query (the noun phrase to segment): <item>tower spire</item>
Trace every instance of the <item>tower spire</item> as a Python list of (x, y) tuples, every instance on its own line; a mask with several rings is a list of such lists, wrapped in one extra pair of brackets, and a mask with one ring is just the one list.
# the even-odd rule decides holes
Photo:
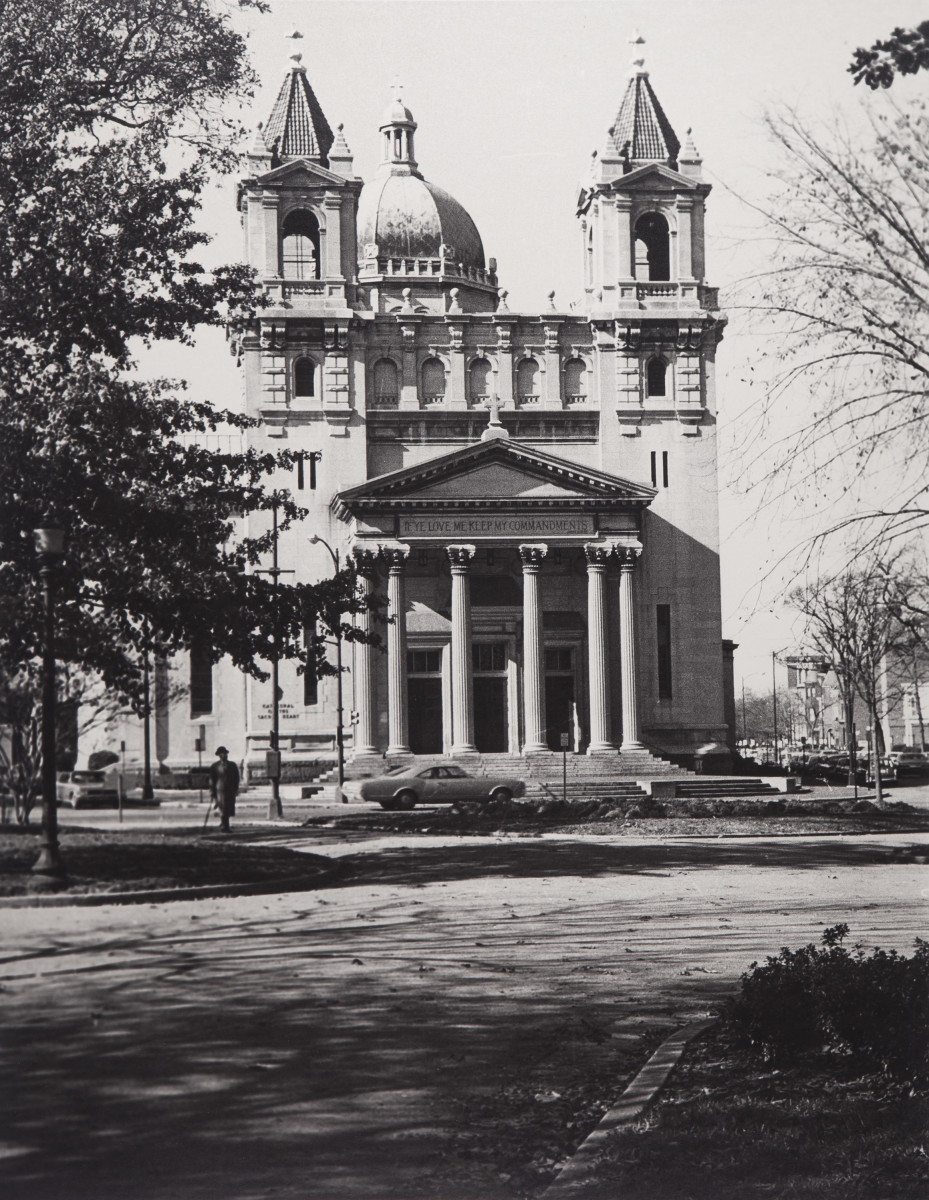
[(262, 132), (265, 144), (272, 156), (272, 166), (286, 159), (307, 158), (327, 167), (329, 153), (334, 141), (333, 133), (307, 77), (307, 72), (298, 44), (304, 35), (295, 29), (287, 36), (292, 46), (289, 56), (290, 66), (267, 123)]
[(629, 40), (634, 50), (628, 83), (616, 118), (609, 132), (606, 147), (600, 159), (621, 160), (627, 169), (650, 162), (663, 162), (676, 169), (680, 143), (653, 90), (645, 64), (645, 39), (637, 31)]

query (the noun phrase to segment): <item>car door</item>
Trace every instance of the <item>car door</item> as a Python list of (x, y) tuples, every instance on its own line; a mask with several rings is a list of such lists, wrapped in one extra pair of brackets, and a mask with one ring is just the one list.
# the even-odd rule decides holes
[(422, 770), (415, 778), (414, 787), (419, 801), (425, 803), (434, 803), (438, 795), (439, 783), (439, 773), (442, 768), (433, 767)]
[(462, 768), (455, 766), (449, 766), (442, 769), (445, 776), (440, 783), (442, 800), (449, 802), (475, 798), (475, 780), (464, 772)]

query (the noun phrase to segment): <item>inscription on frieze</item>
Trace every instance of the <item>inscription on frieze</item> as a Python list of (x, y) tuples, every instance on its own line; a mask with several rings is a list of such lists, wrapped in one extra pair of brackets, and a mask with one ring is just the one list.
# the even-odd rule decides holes
[(595, 533), (595, 519), (592, 515), (572, 514), (562, 516), (534, 514), (440, 514), (416, 516), (400, 515), (398, 533), (399, 537), (458, 538), (525, 538), (589, 537)]

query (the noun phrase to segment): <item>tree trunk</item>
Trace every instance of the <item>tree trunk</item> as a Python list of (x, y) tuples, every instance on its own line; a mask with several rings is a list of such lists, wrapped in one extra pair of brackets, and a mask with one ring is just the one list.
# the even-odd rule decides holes
[(874, 772), (875, 792), (875, 800), (878, 807), (883, 809), (884, 803), (883, 787), (881, 776), (881, 753), (883, 738), (876, 703), (872, 703), (869, 708), (872, 731), (872, 767)]
[(913, 670), (914, 698), (920, 737), (920, 749), (924, 754), (926, 751), (925, 729), (920, 696), (920, 678), (918, 657), (918, 653), (914, 651), (912, 662)]

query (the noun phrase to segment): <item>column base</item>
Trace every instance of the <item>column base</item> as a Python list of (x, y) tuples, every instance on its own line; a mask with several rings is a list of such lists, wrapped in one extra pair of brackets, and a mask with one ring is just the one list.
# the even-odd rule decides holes
[(620, 752), (646, 750), (647, 748), (644, 744), (637, 740), (635, 741), (624, 741), (621, 745)]
[(613, 743), (605, 742), (591, 743), (587, 748), (586, 755), (605, 754), (617, 754), (619, 752)]
[(412, 752), (408, 746), (402, 745), (389, 745), (385, 753), (388, 756), (398, 756), (402, 755), (411, 756)]
[(478, 753), (476, 746), (472, 744), (463, 744), (459, 745), (453, 745), (450, 749), (450, 755), (454, 756), (467, 755), (472, 755)]
[(546, 742), (539, 741), (534, 742), (527, 742), (522, 747), (520, 753), (524, 754), (548, 752), (553, 752)]

